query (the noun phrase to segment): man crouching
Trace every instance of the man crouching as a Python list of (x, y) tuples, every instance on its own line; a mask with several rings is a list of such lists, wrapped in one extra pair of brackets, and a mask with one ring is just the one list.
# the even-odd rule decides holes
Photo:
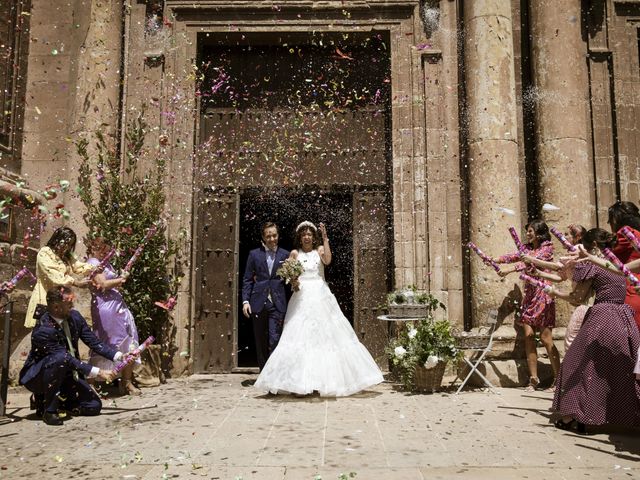
[(78, 340), (80, 339), (96, 353), (110, 360), (117, 361), (122, 360), (122, 353), (100, 342), (79, 312), (72, 309), (74, 296), (69, 288), (63, 286), (50, 289), (46, 294), (47, 307), (32, 332), (30, 352), (19, 376), (19, 382), (33, 393), (31, 406), (47, 425), (62, 425), (62, 419), (58, 414), (58, 410), (66, 410), (75, 415), (99, 415), (102, 405), (100, 398), (84, 378), (91, 378), (109, 382), (116, 376), (112, 371), (99, 369), (79, 360), (78, 353)]

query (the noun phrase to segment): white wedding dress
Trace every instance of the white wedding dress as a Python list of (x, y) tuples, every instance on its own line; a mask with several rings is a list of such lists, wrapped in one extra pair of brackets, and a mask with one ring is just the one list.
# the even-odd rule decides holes
[(300, 251), (298, 257), (304, 268), (304, 272), (300, 277), (300, 290), (294, 292), (288, 305), (282, 334), (276, 349), (272, 353), (254, 385), (258, 389), (274, 393), (286, 393), (307, 394), (317, 391), (323, 396), (348, 396), (383, 381), (382, 373), (366, 348), (359, 341), (353, 329), (340, 309), (336, 299), (324, 279), (324, 268), (317, 250), (307, 253)]

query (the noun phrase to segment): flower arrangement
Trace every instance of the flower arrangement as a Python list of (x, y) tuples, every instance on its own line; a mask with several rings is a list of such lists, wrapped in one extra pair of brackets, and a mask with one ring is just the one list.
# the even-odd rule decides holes
[(424, 317), (439, 307), (444, 309), (444, 304), (430, 294), (425, 292), (419, 292), (416, 286), (412, 285), (405, 288), (396, 290), (387, 295), (387, 303), (386, 308), (388, 309), (390, 317), (401, 318), (420, 318)]
[(282, 264), (280, 268), (276, 271), (276, 275), (284, 279), (287, 284), (291, 283), (294, 290), (298, 290), (297, 280), (304, 271), (304, 268), (299, 260), (291, 258), (287, 258)]
[(447, 320), (440, 320), (436, 321), (433, 317), (433, 312), (438, 308), (444, 309), (444, 305), (430, 294), (426, 294), (425, 302), (428, 306), (426, 317), (417, 321), (403, 322), (397, 337), (390, 342), (387, 349), (390, 359), (395, 371), (406, 388), (414, 389), (414, 376), (417, 368), (422, 367), (428, 370), (447, 362), (461, 357), (462, 352), (457, 349), (451, 326)]

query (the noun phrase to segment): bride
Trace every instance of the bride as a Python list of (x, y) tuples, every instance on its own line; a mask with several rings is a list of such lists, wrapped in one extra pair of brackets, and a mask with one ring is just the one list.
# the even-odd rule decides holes
[(360, 342), (324, 279), (324, 266), (330, 264), (332, 258), (325, 226), (320, 222), (319, 227), (323, 245), (319, 245), (318, 230), (312, 222), (304, 221), (296, 227), (295, 248), (290, 254), (290, 258), (297, 258), (305, 269), (296, 285), (300, 289), (293, 293), (288, 306), (281, 338), (255, 383), (255, 388), (275, 394), (279, 393), (308, 394), (318, 391), (322, 396), (348, 396), (383, 381), (382, 373), (367, 350)]

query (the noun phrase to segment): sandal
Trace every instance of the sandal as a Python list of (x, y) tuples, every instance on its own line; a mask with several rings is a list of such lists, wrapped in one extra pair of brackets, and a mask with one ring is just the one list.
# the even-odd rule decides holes
[(532, 392), (536, 390), (540, 382), (538, 377), (533, 377), (533, 376), (529, 378), (529, 383), (526, 388), (525, 386), (525, 391), (530, 392)]
[(141, 390), (134, 386), (134, 384), (130, 381), (121, 380), (119, 387), (119, 394), (125, 395), (138, 396), (142, 394)]

